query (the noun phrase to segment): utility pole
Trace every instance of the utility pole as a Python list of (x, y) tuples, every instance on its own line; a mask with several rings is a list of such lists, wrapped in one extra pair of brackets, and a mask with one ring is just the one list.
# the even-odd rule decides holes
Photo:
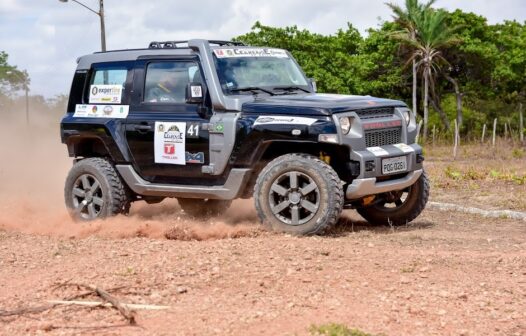
[(99, 5), (99, 12), (98, 14), (100, 18), (101, 34), (101, 48), (102, 52), (105, 52), (107, 50), (106, 47), (106, 41), (105, 24), (104, 9), (104, 5), (103, 0), (100, 0)]
[[(104, 52), (107, 50), (106, 47), (106, 39), (105, 26), (104, 5), (103, 0), (99, 0), (99, 11), (94, 10), (79, 1), (75, 0), (71, 0), (71, 1), (76, 3), (94, 13), (94, 14), (98, 15), (100, 19), (101, 39), (101, 51)], [(67, 0), (58, 0), (63, 3), (67, 3), (69, 1)]]

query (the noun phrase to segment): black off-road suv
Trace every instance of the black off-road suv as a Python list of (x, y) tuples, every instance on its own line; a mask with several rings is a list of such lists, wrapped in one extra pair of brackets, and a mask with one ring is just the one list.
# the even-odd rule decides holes
[(82, 220), (91, 220), (128, 212), (131, 202), (142, 200), (153, 204), (167, 197), (177, 198), (182, 209), (191, 216), (213, 216), (226, 210), (233, 199), (253, 197), (260, 220), (275, 230), (301, 235), (319, 233), (336, 223), (343, 209), (355, 209), (369, 222), (403, 225), (415, 219), (425, 207), (428, 198), (429, 184), (423, 169), (422, 148), (415, 143), (416, 129), (415, 117), (403, 102), (366, 96), (317, 94), (314, 82), (307, 78), (289, 52), (279, 49), (246, 46), (238, 42), (197, 40), (150, 43), (150, 48), (104, 52), (80, 57), (73, 80), (67, 113), (61, 121), (61, 136), (75, 162), (65, 184), (65, 202), (73, 217)]

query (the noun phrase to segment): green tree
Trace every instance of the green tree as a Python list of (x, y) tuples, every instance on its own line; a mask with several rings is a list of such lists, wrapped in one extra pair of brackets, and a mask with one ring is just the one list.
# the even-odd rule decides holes
[[(421, 21), (425, 11), (429, 10), (436, 0), (431, 0), (423, 4), (418, 2), (420, 0), (406, 0), (404, 8), (396, 4), (392, 3), (387, 4), (393, 12), (393, 17), (396, 23), (407, 29), (411, 38), (416, 39), (418, 32), (418, 22)], [(417, 113), (417, 80), (418, 82), (417, 73), (418, 69), (417, 68), (416, 59), (412, 57), (412, 105), (414, 113)]]
[(26, 71), (22, 71), (18, 70), (16, 66), (10, 65), (8, 62), (8, 54), (3, 51), (0, 51), (0, 97), (4, 97), (9, 96), (13, 93), (18, 90), (25, 89), (27, 84), (29, 85), (30, 80), (28, 75)]
[(409, 51), (405, 46), (400, 47), (399, 42), (389, 37), (391, 33), (400, 30), (400, 26), (392, 22), (385, 22), (379, 29), (369, 29), (368, 34), (361, 44), (359, 50), (358, 55), (354, 56), (353, 60), (356, 64), (357, 71), (353, 75), (356, 79), (356, 93), (363, 95), (371, 95), (396, 99), (406, 99), (410, 100), (411, 92), (408, 75), (404, 75), (404, 68), (405, 60)]
[(458, 27), (451, 27), (447, 25), (447, 11), (441, 10), (427, 9), (416, 23), (417, 38), (413, 38), (411, 32), (406, 27), (405, 31), (394, 35), (398, 39), (410, 46), (414, 48), (411, 58), (417, 60), (417, 66), (422, 68), (422, 72), (424, 84), (424, 115), (423, 140), (427, 140), (429, 113), (429, 99), (430, 81), (434, 81), (434, 72), (436, 72), (441, 62), (448, 63), (442, 55), (440, 49), (447, 47), (460, 41), (454, 34)]

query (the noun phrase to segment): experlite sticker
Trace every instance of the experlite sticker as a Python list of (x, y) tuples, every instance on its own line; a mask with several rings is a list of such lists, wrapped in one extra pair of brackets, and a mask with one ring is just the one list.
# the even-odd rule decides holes
[(91, 85), (90, 90), (89, 103), (113, 104), (121, 104), (121, 99), (123, 87), (120, 85)]

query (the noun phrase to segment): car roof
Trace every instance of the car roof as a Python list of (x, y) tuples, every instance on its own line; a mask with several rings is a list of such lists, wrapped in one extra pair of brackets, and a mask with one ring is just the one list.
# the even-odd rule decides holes
[(77, 70), (86, 70), (90, 69), (93, 63), (115, 62), (120, 61), (134, 61), (143, 56), (164, 56), (168, 55), (181, 56), (195, 55), (196, 53), (189, 48), (174, 48), (172, 49), (130, 49), (102, 52), (81, 56), (78, 60)]
[[(166, 48), (151, 48), (133, 49), (115, 50), (90, 54), (79, 57), (77, 61), (77, 70), (89, 70), (94, 63), (116, 62), (121, 61), (134, 61), (143, 56), (185, 56), (198, 55), (195, 51), (186, 46), (182, 47)], [(220, 49), (245, 48), (266, 48), (264, 47), (259, 47), (236, 44), (224, 44), (222, 45), (209, 45), (212, 50)], [(275, 50), (280, 48), (271, 48)]]

